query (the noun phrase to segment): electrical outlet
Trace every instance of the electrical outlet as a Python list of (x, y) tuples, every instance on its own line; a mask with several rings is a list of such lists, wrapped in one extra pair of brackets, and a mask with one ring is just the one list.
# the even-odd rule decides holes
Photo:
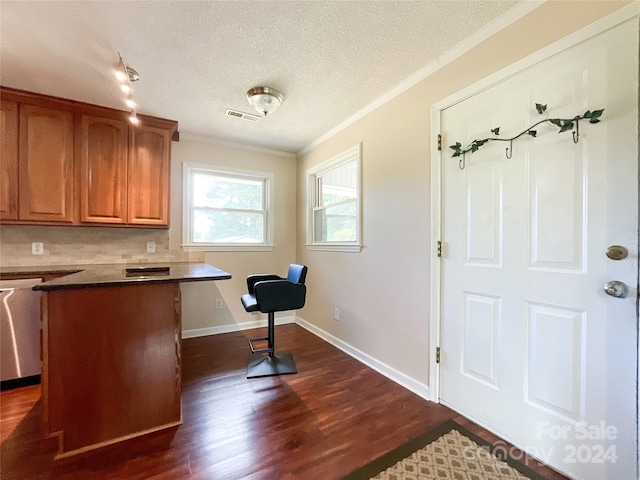
[(156, 245), (155, 242), (147, 242), (147, 250), (146, 248), (147, 253), (155, 253), (156, 249)]
[(223, 309), (224, 305), (223, 299), (218, 298), (215, 302), (215, 308), (218, 309)]
[(33, 242), (32, 245), (32, 254), (35, 255), (41, 255), (44, 253), (43, 242)]
[(340, 320), (340, 309), (337, 307), (335, 307), (334, 310), (334, 320)]

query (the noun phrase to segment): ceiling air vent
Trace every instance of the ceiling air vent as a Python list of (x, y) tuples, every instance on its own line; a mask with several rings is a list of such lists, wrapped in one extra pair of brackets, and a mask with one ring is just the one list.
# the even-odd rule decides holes
[(236, 118), (242, 119), (253, 122), (257, 122), (259, 121), (261, 117), (260, 116), (247, 113), (230, 109), (227, 109), (225, 114), (228, 116)]

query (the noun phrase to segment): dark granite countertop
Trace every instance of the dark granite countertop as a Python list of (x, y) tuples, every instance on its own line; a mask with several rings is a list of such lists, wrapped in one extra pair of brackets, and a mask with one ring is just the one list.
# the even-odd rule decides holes
[[(223, 280), (232, 278), (230, 274), (206, 263), (162, 263), (160, 264), (120, 264), (98, 265), (49, 266), (4, 268), (0, 271), (0, 275), (23, 275), (27, 274), (40, 275), (65, 273), (69, 274), (34, 286), (32, 289), (45, 291), (116, 286), (137, 285), (143, 283), (170, 283)], [(127, 272), (127, 268), (141, 271)]]
[[(79, 265), (47, 265), (31, 266), (9, 267), (4, 267), (0, 268), (0, 279), (4, 277), (31, 276), (35, 277), (53, 274), (56, 275), (64, 275), (78, 272), (93, 267), (90, 265)], [(108, 266), (115, 266), (112, 264)]]

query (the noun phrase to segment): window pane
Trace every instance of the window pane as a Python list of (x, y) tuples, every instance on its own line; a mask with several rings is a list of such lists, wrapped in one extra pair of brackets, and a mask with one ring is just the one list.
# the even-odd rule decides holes
[(193, 176), (193, 203), (194, 207), (228, 208), (254, 210), (263, 210), (263, 196), (264, 182), (261, 180), (250, 180), (209, 174), (195, 173)]
[(354, 199), (352, 202), (315, 211), (314, 213), (315, 231), (314, 229), (315, 237), (314, 241), (323, 242), (353, 242), (357, 240), (356, 227), (356, 203)]
[(262, 243), (265, 241), (264, 236), (264, 215), (260, 213), (228, 212), (211, 211), (194, 209), (193, 226), (193, 241), (196, 243)]
[(325, 206), (341, 202), (347, 200), (357, 198), (357, 163), (353, 162), (318, 178), (318, 186), (320, 206)]

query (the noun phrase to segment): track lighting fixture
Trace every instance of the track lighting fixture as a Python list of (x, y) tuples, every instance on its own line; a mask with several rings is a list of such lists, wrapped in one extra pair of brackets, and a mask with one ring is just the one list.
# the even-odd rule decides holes
[(136, 113), (136, 104), (133, 98), (133, 90), (130, 84), (139, 80), (140, 76), (136, 70), (131, 67), (126, 65), (122, 56), (118, 51), (119, 63), (119, 68), (116, 72), (116, 77), (120, 82), (120, 88), (126, 96), (125, 103), (130, 110), (129, 121), (134, 125), (138, 125), (140, 121)]

